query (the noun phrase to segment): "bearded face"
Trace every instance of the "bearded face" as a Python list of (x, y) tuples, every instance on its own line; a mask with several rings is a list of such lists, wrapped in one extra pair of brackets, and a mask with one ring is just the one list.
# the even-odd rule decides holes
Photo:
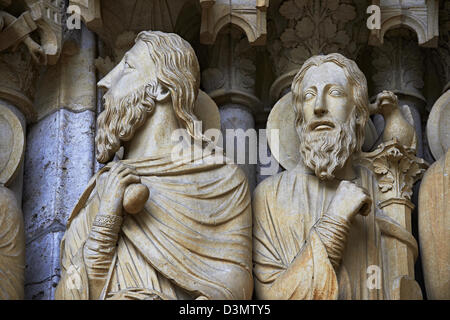
[(149, 114), (153, 112), (155, 105), (154, 90), (157, 84), (148, 84), (123, 97), (115, 98), (109, 90), (103, 97), (105, 110), (99, 115), (97, 133), (95, 140), (97, 153), (97, 160), (102, 163), (108, 162), (119, 149), (122, 141), (127, 141), (131, 139), (138, 128), (144, 124)]
[[(349, 158), (356, 150), (357, 145), (356, 128), (356, 108), (352, 113), (347, 121), (343, 123), (332, 117), (323, 118), (319, 120), (315, 119), (309, 121), (302, 124), (300, 128), (300, 151), (304, 164), (309, 168), (314, 171), (316, 176), (323, 180), (330, 180), (334, 178), (335, 171), (343, 167)], [(333, 129), (322, 131), (315, 130), (321, 123), (326, 123)]]

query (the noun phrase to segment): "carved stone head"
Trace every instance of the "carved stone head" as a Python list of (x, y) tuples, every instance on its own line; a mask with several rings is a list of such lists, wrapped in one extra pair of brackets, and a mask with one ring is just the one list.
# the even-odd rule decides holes
[(109, 161), (120, 147), (122, 141), (127, 141), (131, 139), (138, 128), (144, 124), (148, 117), (162, 100), (170, 99), (176, 116), (180, 123), (192, 137), (196, 138), (194, 131), (194, 121), (197, 120), (193, 112), (198, 93), (200, 82), (200, 70), (195, 53), (189, 43), (176, 34), (157, 32), (145, 31), (138, 34), (134, 45), (124, 56), (120, 63), (97, 84), (101, 87), (108, 89), (103, 98), (105, 110), (98, 116), (98, 132), (96, 138), (97, 158), (99, 162), (105, 163)]
[(358, 67), (355, 62), (337, 53), (315, 56), (307, 60), (295, 77), (292, 84), (293, 106), (296, 114), (295, 125), (300, 138), (300, 151), (302, 159), (305, 165), (313, 170), (320, 179), (333, 179), (336, 169), (342, 168), (353, 153), (360, 152), (364, 139), (364, 128), (369, 116), (367, 84), (365, 76)]

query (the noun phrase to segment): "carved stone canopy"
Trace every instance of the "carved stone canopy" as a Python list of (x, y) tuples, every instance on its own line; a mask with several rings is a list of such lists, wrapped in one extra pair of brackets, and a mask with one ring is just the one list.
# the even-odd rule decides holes
[(369, 39), (369, 45), (378, 46), (384, 44), (384, 35), (389, 30), (401, 26), (405, 26), (413, 30), (417, 35), (419, 45), (426, 47), (437, 47), (439, 32), (439, 25), (438, 21), (439, 9), (439, 0), (373, 0), (372, 3), (380, 7), (381, 17), (381, 28), (372, 30)]

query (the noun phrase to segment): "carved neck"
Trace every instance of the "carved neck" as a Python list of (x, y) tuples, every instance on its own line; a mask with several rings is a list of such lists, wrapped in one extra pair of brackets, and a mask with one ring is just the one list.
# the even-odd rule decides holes
[(180, 127), (172, 106), (172, 102), (169, 98), (166, 102), (157, 102), (153, 113), (149, 115), (147, 120), (142, 127), (138, 129), (133, 138), (129, 141), (124, 143), (125, 154), (124, 155), (124, 159), (134, 159), (145, 158), (170, 153), (175, 145), (175, 143), (171, 141), (171, 136), (174, 131)]

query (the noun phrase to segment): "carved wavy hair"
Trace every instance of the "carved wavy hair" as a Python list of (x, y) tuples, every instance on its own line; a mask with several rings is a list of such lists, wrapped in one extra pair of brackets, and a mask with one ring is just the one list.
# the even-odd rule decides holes
[(202, 133), (194, 131), (194, 121), (198, 121), (194, 113), (194, 109), (200, 85), (200, 68), (194, 51), (189, 43), (176, 34), (156, 31), (143, 31), (137, 35), (135, 42), (142, 40), (147, 46), (150, 57), (157, 68), (155, 80), (116, 102), (107, 92), (104, 97), (105, 109), (98, 119), (98, 130), (96, 138), (97, 160), (102, 163), (108, 162), (120, 147), (121, 141), (126, 141), (131, 139), (137, 129), (145, 123), (148, 114), (152, 113), (155, 107), (155, 90), (158, 84), (167, 89), (170, 93), (175, 114), (181, 126), (185, 128), (189, 135), (195, 139), (204, 139)]
[(349, 84), (352, 86), (352, 97), (356, 107), (354, 112), (351, 113), (356, 117), (356, 150), (354, 151), (360, 152), (364, 141), (365, 125), (369, 117), (369, 103), (366, 76), (365, 76), (354, 61), (349, 59), (338, 53), (333, 53), (326, 55), (317, 55), (312, 57), (305, 61), (305, 62), (294, 78), (291, 86), (293, 107), (296, 114), (295, 125), (299, 134), (301, 134), (301, 126), (303, 123), (304, 118), (302, 105), (303, 104), (302, 83), (304, 77), (306, 73), (311, 67), (315, 66), (317, 67), (326, 62), (332, 62), (343, 69)]

